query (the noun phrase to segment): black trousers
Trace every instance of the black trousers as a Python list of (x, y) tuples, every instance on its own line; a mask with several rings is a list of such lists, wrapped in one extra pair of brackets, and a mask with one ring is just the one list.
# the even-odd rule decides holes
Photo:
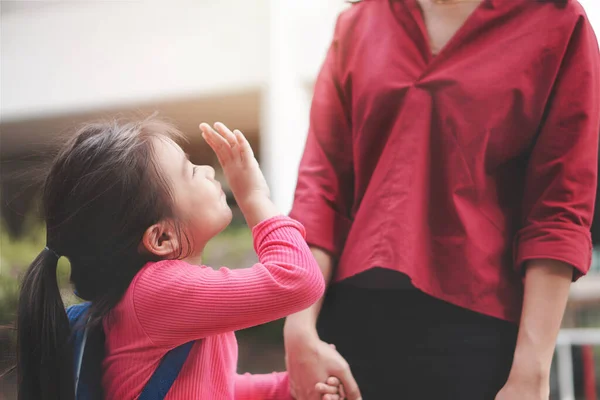
[(341, 283), (331, 286), (325, 299), (318, 323), (319, 334), (324, 341), (335, 344), (338, 350), (348, 362), (365, 400), (394, 399), (421, 400), (492, 400), (506, 381), (510, 369), (517, 336), (517, 325), (469, 311), (436, 299), (415, 289), (372, 289), (358, 288)]

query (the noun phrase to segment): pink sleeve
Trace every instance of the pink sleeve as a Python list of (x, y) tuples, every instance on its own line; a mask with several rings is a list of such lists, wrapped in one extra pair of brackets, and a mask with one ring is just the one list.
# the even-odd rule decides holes
[(272, 321), (309, 307), (321, 297), (325, 287), (323, 277), (304, 239), (304, 230), (301, 224), (287, 217), (279, 216), (262, 222), (253, 229), (254, 245), (260, 262), (250, 268), (234, 270), (223, 268), (216, 270), (208, 267), (192, 265), (183, 261), (163, 261), (148, 265), (138, 275), (133, 283), (133, 303), (139, 323), (155, 345), (172, 346), (213, 335), (238, 330)]
[(278, 373), (254, 375), (250, 374), (236, 375), (235, 388), (235, 400), (292, 400), (287, 372), (280, 372)]

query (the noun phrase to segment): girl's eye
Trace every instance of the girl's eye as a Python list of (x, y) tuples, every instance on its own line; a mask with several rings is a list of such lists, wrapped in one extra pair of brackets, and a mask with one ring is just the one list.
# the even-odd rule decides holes
[(198, 167), (194, 166), (192, 169), (193, 173), (192, 171), (192, 176), (194, 176), (196, 172), (196, 168)]

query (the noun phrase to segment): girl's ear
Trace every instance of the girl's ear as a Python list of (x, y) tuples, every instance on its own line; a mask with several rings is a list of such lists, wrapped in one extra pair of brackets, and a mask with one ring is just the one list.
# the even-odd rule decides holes
[(173, 224), (166, 221), (161, 221), (149, 227), (144, 233), (141, 244), (143, 248), (143, 250), (160, 258), (167, 258), (178, 251), (180, 247), (179, 238)]

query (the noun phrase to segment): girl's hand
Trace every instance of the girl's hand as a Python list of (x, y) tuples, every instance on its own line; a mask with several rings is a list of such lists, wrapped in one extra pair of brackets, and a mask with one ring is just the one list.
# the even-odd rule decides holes
[(270, 199), (270, 191), (263, 174), (248, 142), (242, 133), (238, 129), (233, 132), (222, 123), (215, 123), (215, 129), (203, 122), (200, 126), (203, 137), (216, 154), (239, 207), (246, 217), (248, 223), (251, 227), (263, 220), (279, 214)]
[(216, 154), (223, 169), (232, 191), (238, 202), (244, 203), (254, 197), (260, 196), (268, 198), (270, 195), (270, 191), (251, 148), (247, 140), (238, 129), (233, 132), (222, 123), (216, 123), (213, 130), (207, 123), (202, 123), (200, 127), (203, 137)]
[(340, 381), (335, 377), (330, 377), (324, 382), (316, 383), (315, 388), (321, 397), (322, 400), (341, 400), (345, 399), (343, 388)]

